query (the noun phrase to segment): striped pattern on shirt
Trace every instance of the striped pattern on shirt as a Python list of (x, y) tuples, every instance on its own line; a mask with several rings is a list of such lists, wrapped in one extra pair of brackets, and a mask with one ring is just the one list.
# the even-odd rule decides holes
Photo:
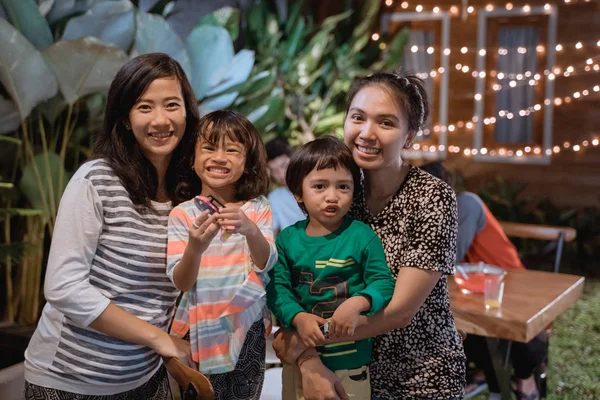
[[(234, 369), (248, 330), (257, 319), (264, 318), (268, 333), (270, 329), (270, 314), (266, 308), (266, 285), (269, 279), (268, 272), (274, 265), (277, 259), (277, 254), (273, 239), (271, 210), (267, 199), (262, 195), (245, 203), (241, 208), (250, 220), (256, 224), (270, 245), (270, 254), (265, 267), (262, 271), (253, 264), (246, 239), (243, 235), (234, 234), (226, 239), (219, 232), (202, 256), (198, 276), (195, 284), (183, 297), (176, 312), (171, 332), (183, 338), (189, 330), (192, 349), (192, 357), (199, 365), (200, 371), (207, 374), (224, 373)], [(187, 201), (174, 208), (170, 215), (167, 254), (168, 260), (167, 271), (172, 280), (174, 271), (182, 257), (188, 242), (189, 230), (194, 220), (200, 213), (192, 201)]]
[[(119, 179), (104, 161), (95, 161), (85, 176), (95, 190), (100, 201), (104, 220), (89, 274), (89, 282), (114, 304), (139, 318), (167, 331), (172, 317), (178, 292), (166, 275), (166, 254), (168, 214), (172, 208), (170, 203), (153, 203), (154, 211), (133, 204)], [(68, 380), (74, 380), (87, 385), (120, 385), (149, 379), (160, 366), (160, 357), (149, 348), (104, 335), (90, 328), (77, 327), (65, 314), (56, 354), (49, 371)]]

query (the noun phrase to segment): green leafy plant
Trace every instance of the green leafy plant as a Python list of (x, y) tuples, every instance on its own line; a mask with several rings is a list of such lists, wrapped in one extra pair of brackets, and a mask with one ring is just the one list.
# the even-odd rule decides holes
[(341, 135), (344, 117), (344, 99), (353, 79), (357, 76), (392, 68), (401, 61), (409, 32), (402, 30), (391, 38), (385, 37), (388, 46), (383, 50), (370, 41), (371, 31), (381, 5), (380, 0), (368, 0), (363, 3), (362, 11), (355, 13), (350, 8), (343, 13), (326, 18), (318, 27), (314, 22), (315, 16), (303, 15), (303, 0), (297, 1), (286, 15), (266, 0), (259, 0), (254, 3), (246, 13), (247, 45), (256, 51), (256, 64), (250, 78), (239, 87), (240, 94), (232, 106), (248, 117), (267, 138), (276, 135), (284, 135), (290, 137), (294, 143), (306, 142), (321, 134), (334, 133)]

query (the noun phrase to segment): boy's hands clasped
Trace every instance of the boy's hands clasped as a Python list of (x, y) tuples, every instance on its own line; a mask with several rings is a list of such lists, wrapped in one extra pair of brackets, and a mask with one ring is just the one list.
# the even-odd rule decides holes
[(295, 326), (303, 344), (308, 347), (315, 347), (322, 343), (325, 339), (325, 338), (319, 327), (328, 321), (316, 315), (304, 312), (299, 312), (293, 319), (291, 323)]
[(360, 314), (370, 309), (370, 300), (362, 296), (354, 296), (344, 301), (336, 310), (331, 318), (327, 320), (316, 315), (304, 312), (298, 313), (291, 322), (296, 328), (299, 336), (303, 344), (308, 347), (315, 347), (322, 344), (326, 339), (321, 331), (320, 326), (328, 322), (328, 333), (329, 337), (335, 337), (352, 336), (357, 326)]
[(329, 321), (329, 335), (333, 337), (352, 336), (358, 323), (360, 314), (370, 309), (370, 301), (362, 296), (355, 296), (346, 300), (338, 307)]

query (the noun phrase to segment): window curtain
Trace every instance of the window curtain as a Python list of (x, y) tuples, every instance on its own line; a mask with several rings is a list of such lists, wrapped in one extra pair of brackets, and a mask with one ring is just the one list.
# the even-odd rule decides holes
[[(536, 47), (538, 43), (538, 30), (533, 27), (513, 27), (509, 28), (499, 28), (498, 33), (498, 48), (505, 49), (509, 52), (505, 55), (498, 55), (497, 73), (504, 73), (503, 79), (497, 79), (502, 88), (495, 95), (495, 115), (496, 119), (495, 130), (495, 143), (520, 144), (533, 144), (533, 115), (519, 116), (519, 110), (526, 110), (535, 104), (535, 93), (534, 86), (529, 85), (529, 80), (533, 79), (537, 69), (537, 60)], [(513, 118), (499, 117), (498, 113), (503, 110), (513, 114)], [(509, 87), (512, 80), (516, 81), (517, 87)], [(519, 52), (519, 47), (527, 49), (525, 53)], [(517, 80), (518, 73), (523, 75), (522, 80)], [(527, 71), (532, 72), (530, 77), (524, 76)]]

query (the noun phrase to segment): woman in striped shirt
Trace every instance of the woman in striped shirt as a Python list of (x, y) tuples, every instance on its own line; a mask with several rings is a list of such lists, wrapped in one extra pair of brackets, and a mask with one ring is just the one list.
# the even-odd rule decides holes
[(271, 208), (265, 196), (269, 183), (264, 145), (256, 128), (243, 116), (231, 111), (216, 111), (205, 116), (200, 120), (197, 145), (189, 149), (194, 153), (193, 167), (201, 183), (201, 190), (197, 193), (204, 198), (212, 197), (225, 205), (211, 214), (198, 208), (194, 199), (181, 204), (174, 209), (169, 217), (168, 248), (168, 274), (177, 288), (186, 292), (175, 315), (172, 332), (182, 337), (189, 333), (193, 358), (202, 373), (208, 374), (218, 400), (259, 400), (264, 376), (266, 342), (264, 333), (270, 329), (270, 314), (266, 308), (266, 287), (269, 271), (275, 264), (277, 255), (273, 239)]
[(177, 182), (189, 182), (190, 165), (182, 150), (194, 145), (194, 134), (199, 118), (196, 101), (190, 84), (179, 64), (165, 54), (154, 53), (140, 56), (129, 61), (119, 70), (110, 87), (103, 130), (96, 140), (95, 159), (82, 165), (70, 181), (61, 200), (49, 256), (45, 285), (46, 304), (37, 328), (25, 353), (25, 399), (91, 399), (100, 400), (167, 399), (168, 385), (166, 372), (159, 357), (186, 357), (191, 353), (188, 343), (167, 333), (173, 313), (178, 292), (166, 276), (167, 220), (172, 207), (195, 191), (192, 187)]

